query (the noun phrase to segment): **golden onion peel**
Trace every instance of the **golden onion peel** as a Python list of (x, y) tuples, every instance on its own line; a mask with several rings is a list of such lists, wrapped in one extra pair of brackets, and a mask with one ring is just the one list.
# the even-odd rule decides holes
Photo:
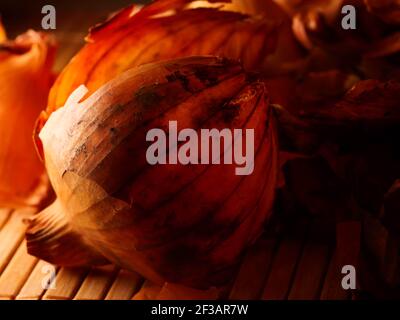
[(53, 78), (51, 70), (54, 54), (54, 42), (47, 35), (30, 30), (24, 34), (19, 36), (13, 41), (6, 39), (4, 29), (0, 26), (0, 205), (12, 207), (37, 204), (41, 197), (38, 193), (43, 192), (44, 168), (35, 151), (32, 139), (32, 132), (36, 118), (47, 101), (47, 97)]

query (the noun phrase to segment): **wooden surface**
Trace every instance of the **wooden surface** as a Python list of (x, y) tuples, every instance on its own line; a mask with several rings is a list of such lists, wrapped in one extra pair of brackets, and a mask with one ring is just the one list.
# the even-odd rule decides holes
[[(223, 290), (198, 291), (171, 284), (167, 284), (162, 287), (151, 282), (134, 273), (112, 266), (72, 269), (54, 267), (27, 254), (24, 234), (26, 226), (22, 220), (35, 212), (31, 210), (14, 210), (0, 209), (0, 299), (69, 299), (83, 300), (102, 299), (119, 299), (123, 300), (134, 299), (138, 300), (143, 299), (262, 299), (272, 300), (293, 299), (350, 299), (351, 295), (340, 287), (341, 280), (340, 267), (344, 262), (343, 250), (335, 251), (335, 246), (324, 240), (318, 241), (310, 239), (305, 228), (302, 232), (291, 233), (270, 231), (257, 242), (245, 255), (235, 279)], [(52, 269), (55, 273), (54, 286), (46, 287)], [(351, 247), (345, 254), (352, 256)]]

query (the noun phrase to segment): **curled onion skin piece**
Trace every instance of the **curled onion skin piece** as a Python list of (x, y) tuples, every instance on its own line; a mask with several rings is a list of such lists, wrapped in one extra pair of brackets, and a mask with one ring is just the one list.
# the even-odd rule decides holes
[(46, 190), (47, 184), (43, 166), (35, 150), (32, 138), (32, 132), (36, 119), (47, 100), (47, 96), (53, 79), (51, 70), (55, 48), (54, 40), (47, 35), (30, 30), (24, 34), (19, 36), (13, 41), (6, 39), (4, 28), (0, 27), (0, 144), (0, 206), (17, 207), (27, 205), (36, 205), (41, 199)]
[(382, 20), (387, 23), (395, 25), (400, 25), (400, 0), (386, 0), (382, 1), (378, 0), (363, 0), (369, 11), (378, 16)]
[[(85, 100), (78, 102), (87, 93), (84, 87), (79, 88), (64, 107), (54, 111), (40, 134), (44, 148), (45, 162), (51, 182), (58, 198), (56, 202), (33, 219), (27, 234), (28, 252), (58, 265), (100, 264), (102, 257), (121, 266), (138, 272), (157, 283), (171, 282), (202, 289), (223, 284), (229, 280), (245, 249), (255, 241), (262, 232), (264, 221), (269, 217), (274, 198), (277, 172), (277, 143), (275, 122), (264, 83), (249, 75), (236, 62), (214, 57), (192, 57), (144, 65), (125, 72), (96, 91)], [(170, 120), (177, 120), (179, 128), (192, 128), (198, 132), (203, 128), (233, 128), (254, 129), (255, 164), (253, 174), (246, 176), (236, 176), (234, 165), (149, 165), (146, 160), (146, 133), (153, 128), (167, 128)]]
[[(130, 68), (147, 63), (163, 60), (195, 55), (210, 55), (221, 56), (242, 61), (246, 69), (258, 71), (267, 70), (270, 66), (268, 58), (276, 49), (278, 35), (279, 23), (258, 17), (253, 17), (237, 12), (222, 10), (221, 6), (230, 1), (206, 1), (219, 6), (215, 8), (200, 8), (192, 9), (188, 7), (195, 0), (158, 0), (138, 11), (135, 5), (130, 6), (113, 15), (109, 20), (92, 28), (86, 39), (87, 43), (71, 61), (59, 76), (51, 90), (47, 109), (39, 118), (36, 130), (36, 136), (51, 113), (64, 104), (67, 98), (76, 87), (83, 83), (89, 90), (89, 94), (114, 77)], [(40, 150), (40, 140), (36, 140)]]

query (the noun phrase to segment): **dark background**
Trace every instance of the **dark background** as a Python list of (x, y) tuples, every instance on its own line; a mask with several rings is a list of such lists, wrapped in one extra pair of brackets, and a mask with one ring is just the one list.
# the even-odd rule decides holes
[(81, 48), (84, 43), (84, 38), (87, 34), (88, 29), (92, 26), (103, 21), (112, 13), (133, 3), (142, 4), (152, 2), (149, 0), (81, 0), (77, 1), (67, 0), (37, 0), (33, 1), (23, 0), (0, 0), (0, 12), (1, 18), (9, 39), (13, 39), (18, 35), (30, 29), (42, 31), (41, 22), (44, 15), (41, 12), (43, 6), (47, 4), (55, 6), (56, 12), (56, 30), (51, 30), (45, 31), (54, 35), (58, 44), (57, 56), (54, 68), (55, 71), (60, 71), (75, 53)]
[[(121, 8), (129, 5), (133, 3), (138, 3), (142, 4), (151, 1), (141, 0), (81, 0), (77, 1), (67, 0), (37, 0), (33, 1), (23, 0), (0, 0), (0, 15), (7, 30), (7, 34), (12, 38), (30, 28), (38, 30), (41, 28), (41, 21), (43, 16), (41, 12), (44, 5), (49, 4), (53, 5), (56, 9), (57, 15), (57, 28), (63, 29), (67, 26), (74, 31), (80, 31), (84, 27), (88, 28), (95, 23), (105, 19), (108, 14)], [(71, 17), (79, 16), (83, 22), (74, 26), (69, 23)]]
[(57, 14), (57, 27), (63, 29), (66, 25), (70, 26), (69, 17), (74, 16), (78, 16), (82, 17), (82, 24), (76, 26), (75, 30), (79, 30), (86, 24), (88, 28), (93, 22), (101, 20), (105, 18), (110, 13), (133, 3), (137, 3), (141, 4), (151, 2), (148, 0), (82, 0), (77, 1), (67, 0), (16, 0), (0, 0), (0, 12), (3, 22), (7, 29), (10, 39), (20, 33), (27, 29), (32, 28), (37, 30), (41, 28), (41, 20), (43, 16), (41, 12), (42, 7), (47, 4), (55, 6)]

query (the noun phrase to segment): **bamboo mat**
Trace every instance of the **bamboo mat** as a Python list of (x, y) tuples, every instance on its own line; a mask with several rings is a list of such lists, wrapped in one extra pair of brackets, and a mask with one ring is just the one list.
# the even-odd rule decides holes
[[(333, 246), (323, 241), (320, 242), (308, 239), (305, 227), (294, 236), (272, 232), (269, 236), (265, 235), (246, 253), (236, 277), (228, 287), (221, 292), (210, 290), (205, 292), (186, 288), (171, 284), (166, 284), (162, 287), (142, 278), (138, 274), (110, 266), (74, 269), (58, 268), (27, 254), (24, 234), (26, 227), (22, 220), (35, 213), (32, 209), (16, 210), (0, 209), (0, 299), (23, 299), (36, 300), (43, 299), (88, 300), (103, 299), (134, 300), (153, 299), (257, 299), (278, 300), (289, 299), (293, 300), (302, 299), (336, 299), (340, 300), (349, 299), (350, 295), (340, 287), (341, 279), (340, 268), (347, 255), (352, 255), (351, 249), (343, 250), (337, 243), (338, 250)], [(54, 277), (53, 286), (45, 286), (52, 275)], [(351, 228), (346, 236), (352, 236)]]

